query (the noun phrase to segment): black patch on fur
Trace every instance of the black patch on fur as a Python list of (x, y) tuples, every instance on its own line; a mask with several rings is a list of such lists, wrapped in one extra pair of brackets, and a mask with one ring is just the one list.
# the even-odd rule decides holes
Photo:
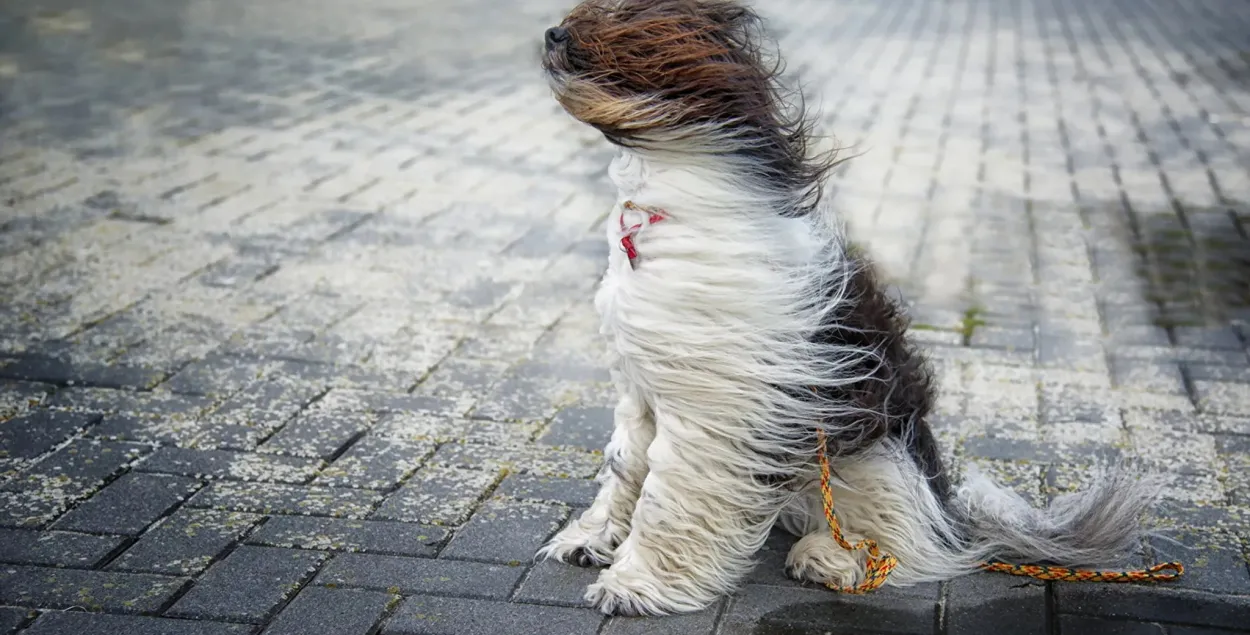
[[(886, 435), (900, 439), (939, 499), (949, 501), (952, 487), (944, 468), (936, 440), (926, 421), (936, 396), (932, 370), (925, 356), (908, 341), (906, 334), (909, 321), (896, 302), (883, 291), (870, 264), (853, 254), (847, 263), (854, 268), (839, 309), (830, 313), (816, 337), (823, 344), (878, 351), (882, 359), (866, 358), (851, 372), (866, 378), (846, 388), (807, 390), (814, 398), (844, 403), (849, 401), (865, 414), (848, 426), (845, 420), (828, 430), (827, 452), (830, 457), (847, 456), (866, 449)], [(841, 287), (832, 279), (824, 295), (831, 302), (836, 300)]]

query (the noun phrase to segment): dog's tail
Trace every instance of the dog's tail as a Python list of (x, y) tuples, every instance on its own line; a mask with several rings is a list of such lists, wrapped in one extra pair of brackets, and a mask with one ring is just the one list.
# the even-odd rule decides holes
[(963, 537), (963, 551), (977, 561), (996, 559), (1026, 563), (1046, 563), (1064, 567), (1077, 567), (1122, 561), (1139, 548), (1144, 534), (1142, 518), (1161, 493), (1161, 482), (1157, 479), (1140, 477), (1122, 466), (1103, 473), (1087, 490), (1058, 496), (1045, 508), (1036, 508), (1014, 491), (998, 485), (975, 469), (970, 469), (947, 509)]

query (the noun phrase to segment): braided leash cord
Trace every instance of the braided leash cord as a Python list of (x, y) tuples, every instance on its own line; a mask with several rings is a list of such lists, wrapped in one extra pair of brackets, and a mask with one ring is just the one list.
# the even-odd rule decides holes
[[(864, 539), (852, 544), (844, 538), (834, 510), (829, 462), (826, 453), (826, 444), (824, 431), (817, 429), (818, 455), (821, 472), (821, 489), (825, 514), (832, 536), (839, 545), (849, 551), (867, 550), (864, 580), (853, 586), (844, 586), (826, 582), (826, 586), (833, 590), (851, 594), (862, 594), (876, 589), (884, 584), (890, 572), (898, 566), (898, 561), (893, 555), (882, 553), (874, 540)], [(1145, 569), (1121, 571), (1109, 571), (1078, 569), (1041, 565), (986, 562), (979, 566), (985, 570), (1045, 580), (1080, 582), (1108, 582), (1113, 583), (1173, 581), (1184, 575), (1184, 565), (1178, 561), (1158, 564)]]

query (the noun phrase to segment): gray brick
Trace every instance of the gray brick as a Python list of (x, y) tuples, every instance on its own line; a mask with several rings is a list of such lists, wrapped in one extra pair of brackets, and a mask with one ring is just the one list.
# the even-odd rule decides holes
[(198, 480), (182, 477), (128, 473), (118, 478), (92, 497), (66, 514), (54, 524), (55, 528), (97, 533), (136, 534), (193, 494), (200, 485)]
[(594, 499), (600, 487), (594, 480), (536, 476), (525, 474), (511, 474), (500, 484), (497, 494), (517, 499), (561, 503), (572, 506), (589, 506)]
[(602, 451), (610, 440), (614, 425), (614, 410), (610, 408), (566, 408), (557, 413), (550, 426), (538, 441), (551, 445), (576, 447), (596, 451)]
[(947, 596), (945, 612), (946, 628), (951, 635), (976, 635), (993, 632), (1009, 632), (1021, 635), (1044, 635), (1048, 632), (1045, 583), (998, 574), (979, 573), (958, 578), (947, 583)]
[(588, 585), (596, 581), (600, 573), (599, 569), (572, 566), (555, 560), (543, 559), (534, 565), (514, 597), (516, 601), (538, 604), (548, 604), (578, 607), (588, 607), (589, 603), (583, 599)]
[(1198, 592), (1131, 585), (1072, 583), (1054, 583), (1056, 610), (1063, 613), (1124, 620), (1159, 621), (1234, 629), (1243, 627), (1250, 612), (1250, 598), (1243, 596), (1217, 595)]
[(335, 456), (365, 431), (371, 422), (371, 416), (365, 413), (312, 411), (302, 413), (271, 437), (258, 449), (262, 452), (269, 452), (327, 460)]
[(1064, 615), (1059, 617), (1059, 632), (1063, 635), (1164, 635), (1168, 632), (1160, 625), (1151, 623), (1107, 620), (1082, 616)]
[(19, 626), (24, 624), (35, 616), (35, 612), (25, 609), (6, 607), (0, 607), (0, 634), (9, 635), (14, 632)]
[(407, 599), (381, 632), (385, 635), (494, 635), (501, 624), (507, 624), (510, 635), (547, 635), (553, 633), (572, 635), (590, 635), (596, 633), (603, 618), (601, 614), (589, 609), (513, 604), (456, 598), (416, 596)]
[(264, 631), (264, 635), (304, 635), (310, 633), (332, 633), (336, 635), (367, 635), (385, 613), (388, 606), (399, 597), (387, 593), (318, 587), (306, 587), (273, 621), (271, 625)]
[(1166, 538), (1157, 537), (1150, 540), (1157, 561), (1161, 562), (1177, 560), (1185, 563), (1185, 576), (1168, 587), (1223, 593), (1250, 595), (1250, 566), (1242, 544), (1236, 536), (1217, 531), (1197, 531), (1182, 530), (1167, 533)]
[(107, 567), (112, 570), (146, 572), (176, 575), (194, 575), (199, 573), (259, 521), (260, 517), (249, 514), (196, 509), (181, 509), (148, 531), (132, 546)]
[(182, 578), (152, 575), (8, 565), (0, 568), (0, 602), (31, 607), (68, 609), (74, 607), (95, 611), (106, 611), (120, 613), (136, 613), (156, 611), (182, 588), (187, 581)]
[[(49, 407), (85, 412), (115, 414), (174, 420), (191, 419), (203, 413), (216, 402), (211, 398), (155, 391), (151, 392), (139, 392), (93, 388), (70, 388), (56, 393), (48, 402)], [(93, 430), (102, 436), (107, 434), (103, 429)], [(109, 417), (105, 417), (101, 428), (109, 424)]]
[(494, 483), (496, 476), (494, 471), (470, 470), (429, 466), (420, 471), (401, 488), (389, 496), (370, 518), (441, 525), (456, 525), (465, 521), (472, 509)]
[(165, 613), (169, 616), (196, 619), (212, 619), (256, 623), (262, 623), (307, 580), (311, 578), (324, 556), (315, 552), (244, 545), (239, 547), (222, 560), (211, 566), (190, 590)]
[(0, 529), (0, 561), (10, 563), (53, 566), (65, 566), (79, 568), (92, 568), (124, 543), (124, 538), (117, 536), (101, 536), (58, 531), (41, 531)]
[(658, 617), (613, 617), (604, 628), (603, 635), (667, 635), (673, 633), (679, 633), (683, 635), (713, 635), (716, 623), (716, 619), (723, 607), (725, 601), (720, 601), (709, 608), (695, 613)]
[(382, 496), (372, 491), (314, 486), (302, 486), (220, 481), (213, 483), (195, 495), (187, 504), (196, 507), (267, 514), (283, 514), (325, 516), (349, 518), (364, 518)]
[(523, 567), (364, 554), (338, 554), (327, 564), (316, 580), (317, 584), (335, 587), (351, 587), (384, 590), (394, 593), (425, 593), (486, 598), (507, 598), (524, 572)]
[(28, 630), (23, 631), (24, 635), (79, 635), (87, 633), (124, 633), (128, 635), (249, 635), (253, 627), (245, 625), (170, 619), (154, 617), (112, 615), (69, 611), (44, 613)]
[(250, 543), (279, 547), (293, 547), (308, 549), (389, 554), (411, 556), (433, 557), (449, 532), (445, 528), (407, 523), (290, 516), (274, 516), (247, 538)]
[(325, 468), (314, 483), (331, 486), (376, 489), (391, 489), (413, 473), (435, 449), (434, 442), (418, 442), (370, 436), (356, 442), (346, 452)]
[[(770, 629), (782, 632), (827, 632), (836, 635), (868, 632), (887, 633), (932, 634), (937, 618), (937, 590), (930, 586), (914, 589), (885, 588), (860, 596), (835, 594), (823, 589), (801, 589), (765, 586), (746, 586), (731, 604), (722, 621), (720, 632), (726, 635), (745, 635)], [(833, 615), (839, 616), (835, 621), (829, 618)]]
[(268, 364), (254, 360), (231, 356), (214, 355), (201, 360), (194, 361), (169, 378), (162, 387), (177, 393), (197, 395), (227, 396), (242, 389), (256, 380), (265, 373)]
[(220, 450), (204, 450), (168, 447), (159, 449), (135, 467), (140, 471), (175, 474), (205, 478), (222, 478), (248, 481), (286, 483), (303, 483), (312, 478), (320, 466), (318, 461), (293, 457)]
[(99, 421), (99, 415), (41, 410), (22, 415), (9, 420), (0, 425), (0, 458), (13, 459), (33, 459), (51, 450), (74, 434)]
[[(43, 383), (9, 380), (0, 380), (0, 421), (11, 418), (38, 406), (46, 400), (49, 394), (55, 390), (55, 386)], [(11, 442), (6, 442), (6, 446)]]
[(563, 523), (568, 513), (566, 508), (541, 504), (518, 502), (488, 501), (479, 509), (465, 526), (458, 531), (451, 542), (441, 555), (445, 558), (467, 559), (497, 562), (521, 562), (531, 560), (535, 552)]
[(75, 440), (41, 461), (35, 466), (0, 486), (0, 525), (37, 525), (49, 521), (74, 502), (90, 495), (104, 484), (106, 480), (142, 454), (145, 448), (128, 444)]

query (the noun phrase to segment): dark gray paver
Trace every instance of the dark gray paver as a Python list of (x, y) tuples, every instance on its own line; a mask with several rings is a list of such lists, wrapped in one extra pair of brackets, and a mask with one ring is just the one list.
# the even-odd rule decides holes
[(524, 572), (523, 567), (491, 564), (363, 554), (338, 554), (330, 560), (316, 579), (317, 584), (339, 587), (352, 587), (391, 591), (397, 593), (429, 593), (488, 598), (507, 598)]
[(387, 489), (395, 487), (414, 472), (434, 449), (435, 445), (431, 442), (418, 442), (370, 436), (356, 442), (316, 477), (315, 483), (332, 486), (372, 489)]
[(244, 545), (237, 548), (224, 559), (211, 566), (188, 592), (179, 599), (165, 614), (170, 616), (197, 619), (214, 619), (258, 623), (262, 623), (311, 576), (325, 556), (316, 552)]
[(303, 412), (266, 441), (258, 450), (265, 452), (271, 452), (313, 458), (329, 459), (335, 456), (366, 430), (371, 422), (371, 416), (366, 413), (345, 412)]
[(665, 635), (670, 633), (685, 635), (710, 635), (714, 632), (718, 618), (727, 602), (723, 600), (706, 609), (695, 613), (660, 617), (612, 617), (602, 631), (603, 635)]
[(66, 609), (79, 606), (88, 610), (121, 613), (154, 612), (176, 594), (188, 581), (184, 578), (153, 575), (7, 565), (0, 568), (0, 602), (30, 607)]
[(954, 635), (974, 635), (1003, 629), (1019, 635), (1047, 635), (1046, 587), (1043, 582), (996, 574), (984, 573), (966, 576), (947, 582), (945, 616), (947, 633)]
[(524, 474), (511, 474), (503, 480), (495, 494), (523, 500), (556, 502), (574, 506), (589, 506), (598, 492), (599, 484), (592, 480), (554, 477), (547, 477)]
[(561, 605), (578, 607), (589, 606), (584, 597), (587, 586), (595, 582), (599, 575), (599, 569), (576, 567), (555, 560), (545, 559), (535, 563), (514, 596), (514, 600), (528, 603)]
[(94, 535), (61, 531), (42, 531), (11, 529), (0, 529), (0, 561), (9, 563), (86, 568), (92, 568), (124, 543), (125, 537)]
[(382, 633), (400, 635), (494, 635), (502, 624), (506, 624), (508, 632), (517, 635), (544, 635), (555, 633), (578, 635), (596, 633), (604, 616), (592, 610), (546, 606), (528, 605), (455, 598), (416, 596), (407, 599), (383, 629)]
[(252, 627), (245, 625), (138, 616), (125, 616), (65, 611), (45, 613), (22, 633), (34, 635), (80, 635), (89, 633), (139, 635), (246, 635), (252, 632)]
[(20, 526), (39, 525), (52, 519), (73, 502), (90, 495), (108, 479), (145, 452), (146, 448), (130, 444), (81, 440), (75, 440), (61, 448), (35, 465), (0, 485), (0, 525)]
[(1083, 616), (1062, 615), (1059, 620), (1059, 632), (1063, 635), (1164, 635), (1169, 632), (1161, 625), (1151, 623), (1107, 620)]
[(75, 433), (99, 421), (100, 417), (92, 414), (60, 412), (44, 410), (37, 410), (19, 416), (4, 422), (0, 427), (0, 458), (11, 459), (32, 459), (49, 451)]
[(440, 557), (507, 562), (517, 562), (528, 561), (536, 551), (563, 523), (567, 516), (567, 509), (559, 506), (519, 502), (492, 501), (484, 504), (464, 527), (460, 529)]
[(23, 624), (34, 615), (34, 611), (19, 608), (7, 607), (0, 607), (0, 633), (7, 635), (14, 632), (18, 626)]
[(412, 522), (453, 525), (464, 522), (472, 510), (495, 482), (496, 474), (492, 471), (459, 469), (436, 466), (428, 466), (418, 471), (410, 480), (385, 500), (373, 514), (371, 518)]
[(1219, 595), (1206, 593), (1114, 584), (1056, 583), (1054, 589), (1057, 612), (1125, 620), (1163, 621), (1173, 623), (1234, 629), (1243, 628), (1250, 616), (1250, 598), (1242, 596)]
[(160, 448), (135, 467), (141, 471), (176, 474), (199, 477), (225, 478), (250, 481), (289, 483), (303, 483), (312, 478), (321, 465), (318, 461), (301, 458), (221, 450), (205, 450), (182, 448)]
[(552, 445), (577, 447), (592, 450), (602, 450), (610, 439), (614, 424), (613, 408), (567, 408), (560, 411), (554, 418), (549, 427), (540, 438), (540, 442)]
[(836, 634), (874, 633), (925, 634), (932, 633), (937, 619), (938, 594), (936, 588), (926, 587), (911, 589), (885, 588), (862, 596), (841, 595), (822, 589), (799, 589), (782, 587), (749, 585), (745, 587), (731, 603), (722, 621), (720, 632), (733, 635), (744, 635), (772, 630), (783, 632), (815, 631)]
[(66, 514), (54, 524), (54, 528), (99, 533), (124, 534), (137, 534), (157, 519), (189, 497), (200, 485), (199, 480), (183, 477), (132, 473), (121, 476), (92, 497)]
[(360, 518), (368, 514), (381, 495), (373, 491), (317, 486), (301, 486), (261, 483), (220, 481), (212, 483), (189, 500), (189, 506), (258, 513), (299, 514), (353, 518)]
[(247, 538), (249, 543), (281, 547), (295, 547), (306, 549), (390, 554), (395, 555), (432, 557), (448, 535), (448, 530), (442, 527), (396, 522), (289, 516), (273, 516)]
[(108, 569), (181, 575), (194, 575), (199, 573), (259, 521), (261, 517), (245, 513), (198, 509), (181, 509), (149, 530), (133, 545), (108, 565)]
[(367, 635), (385, 613), (388, 606), (400, 598), (392, 594), (348, 589), (336, 589), (315, 586), (306, 588), (276, 616), (270, 626), (264, 630), (264, 635), (303, 635), (311, 633), (322, 633), (340, 635)]

